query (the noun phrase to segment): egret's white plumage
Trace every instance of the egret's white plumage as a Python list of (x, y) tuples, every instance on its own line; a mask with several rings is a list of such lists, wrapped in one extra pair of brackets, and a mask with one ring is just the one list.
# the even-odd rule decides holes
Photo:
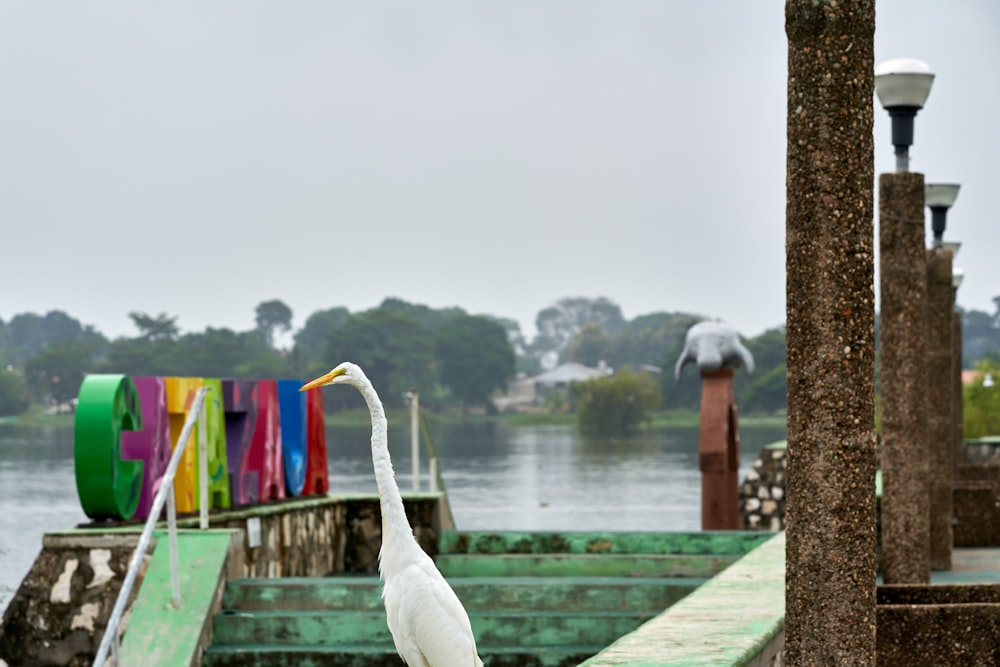
[(456, 595), (429, 557), (417, 543), (407, 520), (401, 496), (395, 480), (387, 443), (387, 422), (382, 404), (373, 386), (360, 367), (346, 361), (323, 376), (303, 386), (302, 391), (334, 383), (353, 385), (363, 396), (368, 406), (372, 424), (371, 449), (382, 514), (382, 542), (379, 558), (379, 570), (384, 583), (383, 594), (388, 626), (399, 654), (409, 667), (482, 667), (467, 613)]

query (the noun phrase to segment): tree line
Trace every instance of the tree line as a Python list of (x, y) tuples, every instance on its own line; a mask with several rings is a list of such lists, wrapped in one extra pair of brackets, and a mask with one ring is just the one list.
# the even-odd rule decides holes
[[(672, 371), (688, 328), (706, 317), (684, 312), (657, 312), (626, 320), (619, 306), (607, 298), (564, 298), (537, 313), (537, 334), (529, 341), (515, 320), (468, 313), (460, 308), (436, 309), (390, 297), (374, 308), (354, 313), (341, 306), (311, 313), (299, 329), (292, 328), (293, 310), (280, 300), (263, 301), (255, 309), (255, 327), (247, 331), (208, 327), (204, 331), (181, 333), (176, 315), (130, 312), (137, 334), (111, 340), (60, 309), (43, 314), (21, 313), (0, 324), (0, 415), (20, 414), (33, 403), (63, 404), (75, 397), (85, 373), (112, 373), (247, 378), (312, 378), (346, 359), (362, 364), (388, 406), (402, 405), (409, 390), (418, 389), (422, 405), (435, 410), (491, 407), (490, 398), (517, 376), (530, 377), (555, 364), (571, 360), (593, 367), (602, 361), (617, 370), (631, 370), (641, 377), (643, 396), (651, 396), (648, 377), (654, 378), (657, 397), (649, 403), (664, 409), (697, 409), (701, 395), (697, 372), (688, 372), (681, 383), (675, 382)], [(785, 408), (785, 334), (780, 326), (744, 340), (755, 359), (757, 369), (753, 376), (739, 371), (734, 382), (743, 413), (773, 413)], [(996, 297), (997, 312), (963, 311), (965, 368), (980, 360), (1000, 362), (1000, 299)], [(328, 400), (330, 410), (361, 406), (354, 392), (331, 393)], [(274, 343), (279, 333), (292, 333), (292, 346), (283, 350)], [(569, 401), (597, 394), (577, 391)]]

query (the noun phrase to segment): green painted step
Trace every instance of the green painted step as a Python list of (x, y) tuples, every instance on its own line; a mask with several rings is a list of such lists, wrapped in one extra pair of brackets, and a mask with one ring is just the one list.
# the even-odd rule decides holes
[(503, 554), (507, 553), (530, 554), (572, 553), (579, 554), (665, 554), (744, 555), (770, 538), (774, 533), (755, 531), (707, 531), (672, 533), (644, 532), (530, 532), (508, 531), (491, 532), (445, 531), (440, 540), (440, 554)]
[[(213, 637), (216, 645), (256, 644), (264, 641), (277, 645), (326, 646), (344, 644), (393, 644), (383, 611), (257, 612), (223, 612), (213, 617)], [(631, 631), (654, 616), (654, 612), (605, 612), (580, 613), (566, 612), (548, 612), (543, 615), (517, 612), (469, 613), (477, 643), (519, 646), (547, 646), (567, 644), (594, 643), (606, 644)]]
[[(301, 647), (274, 646), (270, 645), (222, 646), (208, 647), (204, 655), (203, 662), (204, 667), (375, 667), (383, 666), (404, 667), (393, 646), (379, 645), (361, 645), (326, 647), (315, 646)], [(591, 644), (553, 647), (533, 647), (530, 652), (520, 647), (479, 646), (480, 656), (489, 667), (574, 667), (600, 651), (604, 646)]]
[(554, 577), (558, 576), (591, 577), (692, 577), (710, 578), (738, 559), (738, 555), (638, 554), (525, 554), (469, 555), (441, 554), (435, 559), (438, 568), (446, 578), (471, 577)]
[[(498, 578), (470, 577), (453, 579), (449, 582), (468, 611), (537, 611), (664, 610), (707, 581), (704, 577), (679, 578), (603, 577), (561, 577), (506, 577)], [(235, 611), (318, 610), (353, 610), (374, 611), (383, 609), (380, 580), (376, 577), (331, 577), (323, 578), (249, 579), (230, 582), (225, 591), (222, 608)]]

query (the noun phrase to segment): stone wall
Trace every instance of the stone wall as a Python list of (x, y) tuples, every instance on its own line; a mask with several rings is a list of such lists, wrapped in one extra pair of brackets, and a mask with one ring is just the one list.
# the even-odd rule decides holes
[[(955, 546), (1000, 546), (1000, 444), (987, 439), (983, 441), (966, 441), (965, 446), (966, 463), (959, 466), (955, 484)], [(764, 446), (739, 487), (739, 508), (742, 529), (781, 530), (785, 528), (785, 486), (787, 462), (787, 451), (782, 444)]]
[(877, 665), (882, 666), (906, 665), (912, 667), (947, 665), (1000, 665), (1000, 584), (959, 585), (911, 585), (879, 586), (877, 592)]
[(966, 461), (971, 464), (989, 464), (1000, 465), (1000, 442), (995, 438), (983, 438), (967, 441), (965, 444), (965, 453)]
[(741, 524), (741, 529), (778, 531), (785, 529), (785, 483), (787, 472), (787, 460), (785, 447), (768, 446), (762, 449), (740, 486), (739, 505)]
[[(238, 529), (245, 532), (244, 549), (245, 577), (328, 576), (343, 573), (376, 573), (378, 552), (381, 544), (381, 518), (379, 498), (373, 495), (343, 498), (328, 497), (262, 505), (246, 510), (217, 513), (210, 516), (210, 527)], [(437, 554), (439, 533), (438, 508), (443, 494), (409, 494), (404, 500), (408, 519), (421, 546), (433, 557)], [(249, 521), (259, 521), (259, 543), (247, 534)], [(196, 528), (199, 522), (195, 516), (178, 522), (179, 527)]]
[[(131, 557), (138, 543), (138, 534), (98, 535), (44, 535), (42, 550), (5, 611), (0, 629), (0, 662), (12, 667), (24, 665), (85, 667), (91, 664), (111, 611), (115, 603)], [(147, 552), (137, 582), (141, 581), (149, 556)]]
[[(0, 629), (0, 667), (90, 666), (99, 644), (138, 540), (141, 526), (134, 524), (126, 527), (102, 526), (45, 535), (41, 552), (6, 609)], [(233, 511), (214, 512), (210, 517), (210, 528), (231, 528), (243, 531), (242, 577), (327, 576), (342, 573), (377, 573), (377, 557), (381, 542), (381, 517), (378, 496), (372, 494), (342, 498), (326, 497), (277, 502)], [(404, 496), (407, 515), (418, 541), (432, 556), (437, 554), (442, 502), (447, 502), (444, 493), (423, 493)], [(180, 528), (198, 528), (198, 517), (183, 517), (177, 522)], [(153, 548), (151, 544), (133, 591), (137, 592)], [(259, 523), (259, 541), (248, 534), (248, 527)]]

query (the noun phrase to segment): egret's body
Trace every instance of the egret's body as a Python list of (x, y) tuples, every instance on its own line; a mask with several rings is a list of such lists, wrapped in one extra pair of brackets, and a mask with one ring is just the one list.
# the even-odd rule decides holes
[(382, 517), (382, 542), (379, 557), (379, 572), (384, 582), (383, 595), (388, 625), (398, 653), (409, 667), (481, 667), (468, 615), (454, 592), (429, 557), (417, 543), (407, 520), (401, 496), (395, 480), (387, 443), (387, 422), (382, 404), (372, 384), (357, 364), (343, 363), (327, 374), (305, 385), (303, 390), (330, 384), (351, 384), (362, 394), (369, 408), (372, 424), (371, 448)]

